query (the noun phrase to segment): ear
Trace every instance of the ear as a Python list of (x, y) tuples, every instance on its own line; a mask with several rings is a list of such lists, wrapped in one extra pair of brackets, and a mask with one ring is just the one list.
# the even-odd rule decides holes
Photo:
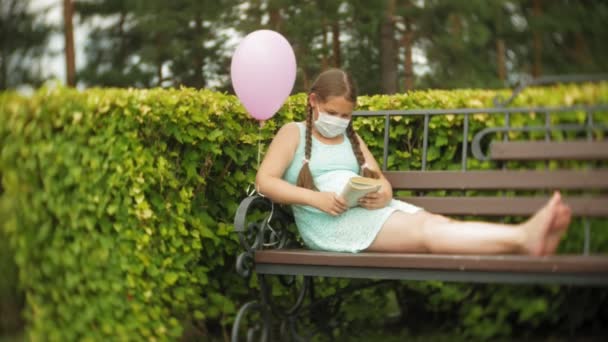
[(308, 96), (308, 100), (310, 104), (313, 108), (317, 105), (317, 97), (315, 93), (310, 93)]

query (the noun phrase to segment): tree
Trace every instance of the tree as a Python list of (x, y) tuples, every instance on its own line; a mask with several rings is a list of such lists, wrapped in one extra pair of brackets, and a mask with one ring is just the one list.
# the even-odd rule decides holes
[[(542, 34), (541, 29), (538, 24), (534, 29), (533, 34), (533, 47), (534, 57), (532, 73), (532, 77), (537, 77), (541, 76), (542, 72)], [(541, 0), (533, 0), (533, 9), (532, 11), (533, 21), (539, 22), (542, 15), (542, 4)]]
[[(217, 89), (230, 91), (229, 60), (238, 39), (255, 30), (266, 28), (276, 30), (286, 37), (294, 49), (298, 67), (294, 93), (308, 90), (314, 76), (327, 67), (342, 67), (350, 71), (358, 81), (361, 94), (389, 93), (417, 88), (499, 87), (521, 75), (578, 72), (595, 72), (608, 70), (607, 36), (608, 4), (599, 0), (556, 0), (552, 1), (526, 0), (456, 0), (452, 1), (434, 0), (417, 1), (407, 0), (368, 1), (364, 0), (252, 0), (243, 2), (232, 0), (178, 0), (171, 2), (156, 0), (79, 0), (76, 6), (81, 19), (93, 24), (96, 16), (104, 17), (111, 25), (98, 25), (93, 31), (86, 49), (88, 65), (77, 74), (89, 85), (127, 86), (147, 87), (187, 85), (197, 87), (213, 86)], [(424, 74), (420, 74), (414, 63), (424, 59)]]
[(406, 0), (401, 6), (403, 28), (400, 41), (404, 51), (403, 63), (404, 73), (404, 91), (406, 91), (414, 89), (414, 77), (413, 50), (416, 33), (414, 27), (417, 9), (410, 0)]
[(518, 44), (512, 41), (515, 32), (513, 21), (503, 18), (511, 18), (515, 9), (508, 0), (494, 1), (490, 3), (482, 0), (452, 2), (436, 1), (426, 1), (420, 15), (416, 18), (418, 39), (429, 62), (429, 72), (421, 80), (421, 86), (435, 88), (478, 87), (503, 87), (504, 82), (501, 76), (506, 78), (506, 74), (517, 67), (517, 61), (509, 58), (513, 55), (512, 51)]
[(381, 53), (382, 87), (383, 93), (392, 94), (397, 92), (397, 50), (395, 34), (395, 22), (396, 0), (386, 0), (385, 11), (380, 30)]
[(124, 1), (112, 0), (90, 0), (77, 2), (77, 10), (85, 21), (91, 22), (95, 16), (102, 16), (117, 22), (111, 29), (99, 27), (93, 30), (92, 37), (87, 46), (87, 64), (81, 73), (83, 80), (91, 85), (148, 87), (157, 86), (175, 86), (183, 85), (202, 88), (208, 85), (209, 79), (225, 73), (227, 69), (227, 64), (223, 49), (226, 38), (221, 30), (227, 28), (222, 9), (235, 3), (231, 0), (211, 1), (182, 0), (170, 2), (158, 0), (143, 1), (131, 0)]
[(72, 0), (64, 0), (63, 3), (64, 34), (65, 40), (65, 49), (66, 71), (66, 82), (68, 86), (74, 87), (76, 83), (75, 76), (75, 54), (74, 50), (73, 27), (73, 17), (74, 9), (73, 5)]
[(134, 13), (137, 19), (135, 29), (142, 38), (144, 43), (138, 53), (142, 60), (155, 67), (156, 73), (154, 81), (158, 86), (168, 85), (173, 86), (183, 85), (201, 88), (206, 87), (211, 74), (225, 72), (225, 57), (221, 54), (224, 40), (221, 36), (222, 20), (222, 8), (229, 2), (209, 0), (204, 1), (186, 0), (171, 2), (157, 0), (146, 2), (136, 7)]
[(533, 47), (533, 62), (532, 75), (537, 76), (570, 73), (589, 73), (606, 72), (608, 68), (608, 50), (605, 43), (608, 39), (608, 32), (605, 28), (608, 21), (608, 2), (597, 0), (571, 1), (566, 0), (544, 1), (535, 0), (531, 3), (526, 3), (527, 16), (534, 32)]
[(345, 53), (343, 57), (343, 64), (353, 75), (357, 81), (359, 90), (361, 94), (377, 94), (382, 92), (383, 86), (382, 73), (380, 61), (381, 55), (380, 30), (385, 14), (385, 2), (381, 2), (360, 0), (349, 0), (345, 17), (345, 22), (346, 30), (345, 34), (348, 38), (342, 44)]
[(17, 87), (22, 85), (29, 84), (36, 86), (43, 82), (40, 64), (36, 64), (44, 53), (47, 41), (52, 30), (51, 26), (42, 22), (38, 13), (34, 13), (29, 10), (30, 0), (0, 0), (0, 90)]
[[(143, 39), (134, 28), (136, 19), (133, 12), (134, 0), (80, 0), (75, 3), (75, 10), (79, 15), (81, 22), (86, 23), (93, 26), (85, 47), (86, 61), (84, 68), (78, 71), (79, 79), (87, 85), (125, 87), (129, 86), (142, 87), (153, 86), (151, 80), (155, 75), (148, 65), (141, 63), (141, 58), (136, 54), (143, 44)], [(111, 23), (103, 26), (94, 24), (97, 16)]]

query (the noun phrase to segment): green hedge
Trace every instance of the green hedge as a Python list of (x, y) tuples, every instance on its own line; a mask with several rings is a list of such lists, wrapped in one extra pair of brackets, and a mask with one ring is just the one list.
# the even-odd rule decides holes
[[(241, 251), (231, 223), (236, 209), (256, 173), (258, 139), (266, 147), (275, 131), (284, 123), (304, 119), (304, 93), (290, 97), (281, 111), (260, 130), (256, 122), (249, 118), (234, 96), (205, 90), (183, 89), (176, 90), (92, 89), (83, 91), (61, 88), (42, 88), (29, 98), (13, 93), (0, 94), (0, 170), (4, 192), (1, 198), (5, 219), (3, 230), (9, 237), (27, 304), (28, 339), (54, 341), (124, 339), (175, 340), (184, 334), (184, 327), (193, 327), (205, 336), (227, 334), (238, 307), (251, 297), (249, 286), (234, 272), (234, 257)], [(365, 321), (367, 326), (383, 322), (383, 310), (413, 292), (429, 300), (426, 310), (436, 317), (457, 305), (458, 324), (451, 324), (450, 329), (470, 328), (464, 335), (485, 337), (509, 335), (513, 322), (540, 322), (533, 327), (562, 319), (549, 311), (568, 298), (558, 287), (547, 290), (525, 288), (479, 291), (465, 284), (422, 283), (397, 286), (391, 299), (384, 294), (385, 289), (369, 290), (345, 305), (343, 330)], [(497, 92), (481, 90), (423, 91), (400, 95), (362, 97), (358, 108), (364, 110), (478, 107), (490, 107)], [(578, 104), (608, 102), (608, 83), (528, 89), (515, 100), (514, 106)], [(394, 118), (392, 123), (390, 169), (420, 168), (420, 118)], [(432, 119), (429, 169), (448, 169), (460, 166), (458, 152), (462, 120), (458, 116), (448, 120)], [(377, 157), (381, 157), (383, 120), (359, 117), (354, 124)], [(480, 114), (472, 117), (471, 129), (501, 122), (502, 118)], [(332, 292), (350, 281), (326, 280), (318, 292)], [(606, 251), (607, 234), (594, 241), (594, 251)], [(573, 112), (566, 117), (575, 122), (584, 122), (584, 113)], [(573, 244), (562, 248), (576, 250), (580, 243), (578, 235), (570, 238)], [(531, 119), (529, 113), (512, 117), (515, 124)], [(490, 320), (481, 332), (475, 331), (490, 317), (504, 317)], [(470, 160), (470, 166), (484, 168), (488, 165)], [(598, 113), (596, 120), (605, 120), (607, 113)], [(562, 296), (562, 302), (554, 303), (555, 296)], [(508, 299), (513, 294), (520, 302)], [(471, 302), (461, 306), (463, 298)]]
[(0, 214), (0, 272), (1, 276), (0, 281), (0, 341), (2, 341), (2, 337), (20, 333), (23, 328), (23, 320), (20, 314), (24, 304), (23, 292), (18, 288), (17, 269), (13, 259), (13, 254), (8, 242), (1, 223), (4, 222), (4, 216)]

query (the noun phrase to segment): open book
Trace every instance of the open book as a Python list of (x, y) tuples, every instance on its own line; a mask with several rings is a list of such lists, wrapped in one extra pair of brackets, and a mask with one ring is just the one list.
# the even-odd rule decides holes
[(382, 183), (381, 179), (376, 179), (365, 177), (353, 177), (349, 179), (342, 192), (341, 195), (345, 200), (348, 206), (349, 207), (353, 207), (358, 205), (358, 200), (363, 197), (367, 194), (372, 192), (376, 192), (380, 190)]

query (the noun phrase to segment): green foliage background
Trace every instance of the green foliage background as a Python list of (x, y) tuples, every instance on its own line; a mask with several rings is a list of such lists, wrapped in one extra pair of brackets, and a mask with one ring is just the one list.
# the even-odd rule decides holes
[[(13, 93), (0, 93), (0, 171), (4, 191), (1, 198), (2, 234), (6, 235), (15, 254), (2, 256), (1, 262), (18, 266), (20, 287), (25, 294), (28, 339), (57, 341), (122, 339), (175, 340), (184, 334), (184, 326), (196, 326), (206, 336), (227, 333), (237, 308), (251, 297), (251, 286), (256, 287), (255, 278), (247, 285), (234, 271), (235, 256), (241, 251), (231, 223), (236, 209), (255, 176), (260, 140), (265, 148), (280, 125), (304, 118), (305, 94), (291, 96), (278, 114), (261, 128), (246, 113), (234, 96), (189, 88), (163, 90), (42, 88), (29, 98)], [(344, 319), (335, 334), (357, 334), (357, 327), (382, 327), (387, 310), (399, 310), (404, 323), (426, 316), (426, 323), (478, 338), (513, 335), (515, 326), (531, 331), (566, 322), (572, 332), (606, 315), (607, 292), (553, 287), (478, 286), (426, 282), (394, 285), (388, 297), (386, 287), (367, 290), (347, 300), (340, 317)], [(460, 90), (456, 91), (422, 91), (399, 95), (360, 97), (359, 110), (481, 107), (490, 107), (496, 93), (507, 95), (508, 91)], [(519, 96), (513, 106), (607, 103), (608, 83), (529, 89)], [(441, 120), (435, 117), (432, 121), (428, 169), (452, 169), (460, 166), (461, 117), (456, 116)], [(389, 169), (415, 169), (420, 168), (421, 118), (393, 118)], [(382, 156), (382, 119), (355, 118), (355, 126), (378, 159)], [(502, 123), (502, 116), (472, 115), (471, 130)], [(579, 252), (583, 242), (580, 230), (574, 227), (561, 251)], [(608, 252), (608, 233), (594, 233), (592, 252)], [(317, 293), (330, 293), (350, 282), (345, 280), (327, 280), (320, 283)], [(543, 123), (545, 118), (527, 113), (511, 118), (514, 125), (532, 121)], [(585, 112), (573, 112), (554, 120), (585, 122)], [(572, 291), (576, 291), (580, 310), (571, 310)], [(469, 160), (470, 168), (486, 168), (490, 165)], [(605, 113), (596, 113), (595, 121), (608, 121)], [(11, 286), (11, 277), (1, 278)]]

